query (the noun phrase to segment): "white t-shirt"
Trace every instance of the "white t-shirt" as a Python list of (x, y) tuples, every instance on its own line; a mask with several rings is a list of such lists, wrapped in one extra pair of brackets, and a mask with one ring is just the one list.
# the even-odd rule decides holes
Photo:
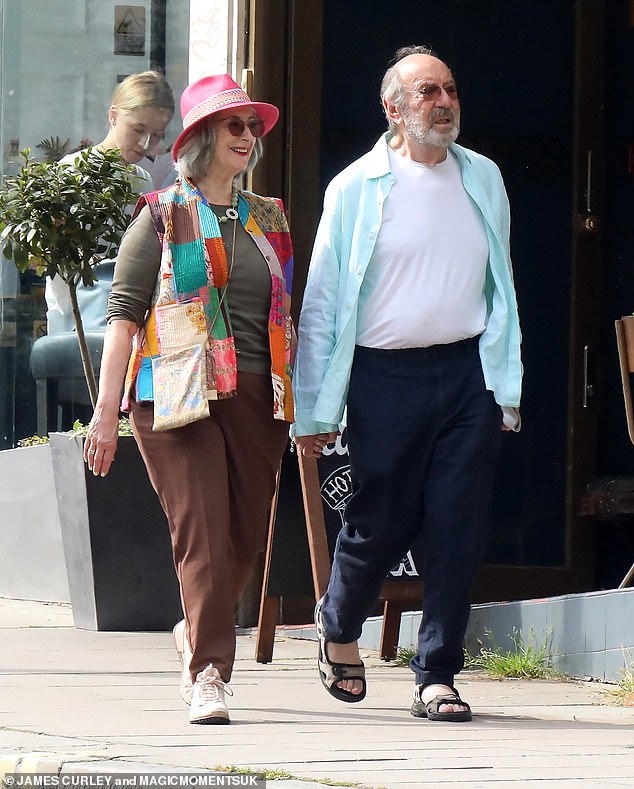
[[(102, 261), (100, 265), (102, 273), (96, 273), (100, 279), (92, 286), (85, 287), (80, 283), (77, 287), (78, 300), (85, 331), (106, 329), (105, 315), (108, 295), (111, 288), (113, 261)], [(47, 333), (51, 335), (75, 330), (69, 287), (61, 277), (46, 278), (45, 295), (47, 306)], [(138, 165), (132, 165), (135, 169), (133, 188), (139, 194), (144, 194), (155, 190), (150, 174)], [(75, 164), (83, 150), (66, 155), (59, 160), (59, 164)], [(134, 206), (130, 205), (127, 212), (131, 215)]]
[(489, 247), (482, 216), (465, 191), (458, 162), (451, 153), (439, 164), (428, 166), (410, 160), (389, 150), (390, 165), (395, 182), (384, 204), (381, 226), (361, 289), (357, 331), (357, 345), (390, 349), (420, 347), (451, 343), (481, 334), (486, 326), (486, 301), (484, 289)]

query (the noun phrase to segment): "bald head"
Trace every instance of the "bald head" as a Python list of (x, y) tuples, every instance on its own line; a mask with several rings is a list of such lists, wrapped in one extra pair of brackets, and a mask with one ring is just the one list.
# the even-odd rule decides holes
[(398, 74), (403, 84), (409, 83), (421, 75), (429, 76), (432, 80), (437, 75), (442, 74), (442, 82), (452, 78), (451, 71), (440, 59), (435, 56), (427, 54), (413, 54), (405, 57), (394, 64), (393, 69), (396, 74)]
[(406, 47), (397, 52), (394, 60), (384, 75), (381, 86), (381, 99), (384, 106), (386, 101), (401, 107), (406, 89), (414, 87), (415, 79), (427, 76), (432, 82), (442, 74), (440, 85), (452, 78), (451, 70), (427, 47)]

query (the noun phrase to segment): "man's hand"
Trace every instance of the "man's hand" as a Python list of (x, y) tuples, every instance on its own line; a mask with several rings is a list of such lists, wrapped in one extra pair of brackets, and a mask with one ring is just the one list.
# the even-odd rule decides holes
[(339, 434), (339, 430), (334, 432), (324, 433), (302, 436), (295, 436), (295, 442), (300, 452), (306, 457), (320, 457), (326, 445), (334, 442)]

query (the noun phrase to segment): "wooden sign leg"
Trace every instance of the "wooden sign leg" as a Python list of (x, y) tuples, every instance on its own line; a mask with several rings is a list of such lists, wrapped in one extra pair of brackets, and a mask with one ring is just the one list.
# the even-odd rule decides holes
[(275, 631), (278, 621), (280, 598), (276, 596), (264, 596), (260, 607), (256, 645), (256, 661), (260, 663), (269, 663), (272, 659), (274, 645)]
[(384, 603), (383, 622), (380, 645), (380, 657), (384, 660), (392, 660), (396, 657), (400, 630), (401, 616), (404, 611), (416, 609), (422, 601), (423, 595), (423, 581), (410, 581), (392, 582), (386, 581), (383, 585), (379, 597)]
[(316, 458), (305, 457), (298, 451), (298, 459), (302, 492), (304, 504), (308, 540), (315, 594), (316, 601), (320, 599), (326, 592), (330, 578), (331, 564), (321, 494), (318, 468)]
[(388, 661), (395, 659), (397, 652), (400, 627), (401, 615), (404, 609), (400, 602), (387, 599), (384, 603), (382, 633), (381, 631), (380, 654), (381, 659)]

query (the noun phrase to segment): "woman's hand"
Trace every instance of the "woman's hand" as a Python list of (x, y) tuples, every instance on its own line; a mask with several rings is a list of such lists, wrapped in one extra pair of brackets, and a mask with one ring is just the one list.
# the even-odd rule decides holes
[(295, 443), (304, 456), (309, 457), (320, 457), (326, 445), (333, 443), (340, 434), (338, 430), (333, 432), (316, 434), (314, 435), (299, 436), (295, 437)]
[(136, 331), (136, 325), (132, 322), (119, 319), (109, 323), (106, 329), (99, 380), (99, 393), (93, 416), (89, 425), (84, 445), (84, 459), (94, 476), (106, 476), (114, 459), (118, 442), (119, 406), (125, 373), (130, 353), (132, 339)]
[(119, 424), (118, 411), (113, 415), (105, 416), (103, 412), (95, 411), (88, 428), (83, 451), (84, 459), (90, 471), (96, 476), (106, 476), (115, 457), (118, 439), (118, 430)]

